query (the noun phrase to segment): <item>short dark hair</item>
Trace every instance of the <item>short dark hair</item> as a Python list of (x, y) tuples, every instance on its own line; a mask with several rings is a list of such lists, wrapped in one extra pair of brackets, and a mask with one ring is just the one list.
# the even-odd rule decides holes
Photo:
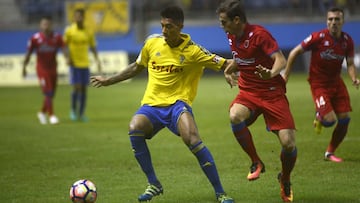
[(75, 11), (75, 13), (80, 13), (83, 17), (85, 14), (85, 9), (83, 8), (77, 8)]
[(48, 15), (45, 15), (41, 17), (41, 19), (48, 20), (48, 21), (52, 21), (52, 17)]
[(328, 9), (328, 12), (339, 12), (343, 14), (344, 16), (344, 10), (338, 7), (332, 7)]
[(237, 0), (226, 0), (221, 3), (216, 12), (219, 14), (220, 13), (226, 13), (227, 17), (231, 19), (232, 20), (237, 16), (239, 17), (242, 22), (246, 23), (247, 21), (246, 13), (245, 12), (242, 5), (241, 1)]
[(162, 10), (160, 14), (162, 18), (169, 18), (173, 20), (178, 23), (183, 24), (184, 20), (184, 14), (182, 8), (181, 8), (178, 6), (169, 6)]

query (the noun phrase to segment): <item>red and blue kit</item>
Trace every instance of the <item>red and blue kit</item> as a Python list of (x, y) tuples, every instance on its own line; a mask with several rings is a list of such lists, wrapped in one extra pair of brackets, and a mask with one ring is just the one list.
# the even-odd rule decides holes
[(270, 33), (264, 28), (258, 25), (253, 25), (247, 24), (241, 39), (237, 39), (235, 35), (228, 34), (229, 43), (231, 48), (233, 57), (236, 61), (240, 74), (238, 81), (239, 88), (243, 91), (262, 96), (267, 95), (282, 94), (286, 93), (285, 82), (280, 75), (277, 76), (268, 80), (263, 80), (253, 73), (256, 71), (256, 66), (260, 64), (265, 67), (271, 69), (274, 62), (271, 58), (271, 54), (280, 50), (277, 43)]
[(352, 38), (346, 33), (342, 32), (341, 38), (337, 39), (333, 38), (329, 33), (328, 29), (324, 29), (324, 30), (317, 32), (312, 33), (309, 37), (302, 41), (301, 45), (305, 51), (311, 50), (311, 60), (309, 74), (309, 82), (315, 85), (323, 85), (327, 87), (332, 86), (337, 86), (336, 82), (341, 79), (341, 74), (342, 64), (345, 58), (350, 57), (354, 57), (354, 44)]
[(253, 111), (263, 113), (267, 125), (270, 130), (289, 129), (294, 129), (295, 125), (292, 117), (287, 99), (285, 95), (286, 91), (286, 85), (281, 75), (278, 75), (270, 79), (266, 80), (261, 79), (255, 74), (256, 68), (259, 64), (267, 68), (271, 69), (274, 62), (270, 55), (280, 50), (276, 41), (268, 31), (263, 26), (246, 24), (242, 37), (239, 39), (234, 35), (228, 34), (229, 44), (231, 48), (233, 57), (237, 64), (238, 68), (240, 74), (238, 78), (238, 85), (241, 90), (231, 105), (238, 103), (245, 105)]
[[(336, 112), (346, 112), (351, 111), (349, 95), (345, 85), (341, 77), (342, 65), (345, 58), (354, 58), (354, 44), (352, 38), (347, 33), (343, 32), (341, 34), (341, 38), (337, 39), (331, 36), (328, 29), (324, 29), (313, 33), (304, 40), (302, 41), (301, 45), (305, 51), (311, 51), (311, 59), (308, 80), (310, 84), (314, 101), (318, 112), (325, 114), (333, 110)], [(325, 105), (331, 103), (334, 105)]]
[(37, 56), (36, 67), (37, 73), (40, 83), (43, 88), (48, 88), (53, 89), (56, 83), (57, 69), (57, 63), (56, 58), (57, 52), (59, 48), (64, 47), (64, 43), (61, 35), (53, 32), (50, 36), (46, 36), (43, 32), (37, 32), (32, 36), (28, 42), (27, 49), (32, 52), (35, 50)]

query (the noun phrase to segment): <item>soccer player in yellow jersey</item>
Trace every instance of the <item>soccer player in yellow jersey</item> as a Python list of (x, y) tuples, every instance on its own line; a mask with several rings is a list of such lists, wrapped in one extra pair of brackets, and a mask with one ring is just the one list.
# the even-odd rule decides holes
[[(155, 173), (151, 160), (150, 152), (147, 146), (146, 139), (151, 139), (157, 132), (166, 127), (176, 135), (180, 136), (189, 149), (196, 157), (203, 171), (214, 188), (217, 201), (221, 203), (232, 203), (235, 201), (225, 193), (221, 183), (213, 157), (208, 149), (201, 140), (193, 115), (191, 105), (196, 95), (199, 80), (202, 75), (204, 67), (208, 67), (217, 70), (224, 69), (233, 65), (232, 60), (227, 60), (209, 52), (205, 49), (193, 42), (188, 34), (181, 33), (183, 26), (184, 17), (182, 9), (176, 6), (171, 6), (161, 11), (161, 17), (162, 35), (151, 35), (146, 41), (136, 61), (128, 66), (125, 70), (115, 75), (109, 77), (97, 76), (91, 76), (91, 82), (94, 87), (109, 86), (133, 77), (147, 68), (148, 74), (148, 84), (140, 107), (131, 120), (129, 127), (129, 132), (131, 144), (136, 158), (141, 168), (145, 174), (148, 180), (148, 185), (144, 193), (138, 197), (138, 201), (150, 201), (153, 197), (163, 193), (163, 188)], [(230, 84), (231, 80), (226, 76), (227, 80)]]
[(89, 49), (90, 49), (97, 63), (98, 67), (98, 71), (101, 72), (101, 64), (98, 55), (96, 47), (96, 42), (94, 33), (85, 27), (84, 23), (85, 9), (77, 9), (74, 14), (75, 22), (69, 26), (65, 29), (64, 38), (64, 42), (66, 43), (69, 50), (70, 58), (69, 64), (70, 68), (70, 81), (73, 86), (73, 90), (71, 96), (71, 104), (70, 119), (74, 121), (79, 120), (86, 122), (88, 119), (85, 115), (85, 109), (87, 97), (87, 87), (89, 83), (90, 72), (89, 67), (90, 63), (88, 53)]

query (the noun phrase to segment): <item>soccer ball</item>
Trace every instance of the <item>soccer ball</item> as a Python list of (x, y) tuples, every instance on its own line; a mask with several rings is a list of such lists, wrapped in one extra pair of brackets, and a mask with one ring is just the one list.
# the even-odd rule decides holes
[(93, 203), (96, 201), (97, 195), (96, 187), (94, 183), (89, 180), (83, 179), (84, 180), (79, 180), (77, 181), (71, 186), (70, 191), (70, 199), (71, 199), (73, 203)]

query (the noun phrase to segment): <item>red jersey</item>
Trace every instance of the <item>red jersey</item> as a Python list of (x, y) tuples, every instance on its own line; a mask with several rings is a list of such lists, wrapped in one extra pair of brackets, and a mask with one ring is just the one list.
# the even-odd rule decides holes
[(64, 43), (60, 34), (54, 33), (53, 32), (50, 36), (46, 36), (41, 32), (37, 32), (32, 36), (28, 42), (28, 44), (27, 49), (32, 52), (32, 51), (36, 50), (37, 56), (37, 71), (56, 71), (57, 64), (56, 57), (56, 56), (58, 49), (64, 46)]
[(302, 41), (301, 45), (305, 51), (312, 50), (311, 57), (308, 81), (313, 85), (329, 87), (330, 86), (337, 86), (339, 80), (341, 80), (341, 74), (342, 64), (344, 60), (348, 57), (354, 57), (354, 44), (352, 38), (346, 33), (342, 31), (340, 39), (336, 39), (331, 36), (328, 29), (325, 29), (318, 32), (314, 32), (308, 37)]
[(280, 50), (276, 41), (268, 31), (263, 26), (246, 24), (243, 35), (240, 39), (237, 39), (235, 35), (228, 34), (229, 44), (232, 51), (232, 55), (238, 66), (238, 70), (240, 71), (240, 75), (238, 79), (238, 85), (241, 90), (257, 95), (266, 96), (264, 95), (273, 96), (286, 93), (285, 82), (282, 77), (283, 76), (278, 75), (268, 80), (264, 80), (260, 78), (255, 74), (256, 66), (260, 64), (265, 67), (271, 69), (274, 62), (270, 55)]

